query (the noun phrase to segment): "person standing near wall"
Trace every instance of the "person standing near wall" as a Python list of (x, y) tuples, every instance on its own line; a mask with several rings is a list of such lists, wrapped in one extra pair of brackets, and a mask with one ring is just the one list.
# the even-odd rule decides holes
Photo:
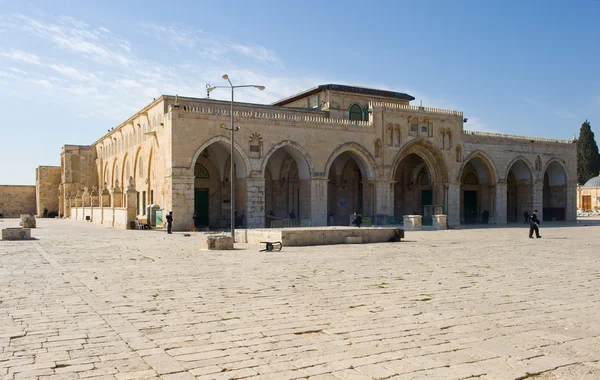
[(168, 234), (172, 234), (172, 227), (173, 217), (173, 213), (174, 212), (170, 211), (166, 218), (167, 224), (167, 232)]

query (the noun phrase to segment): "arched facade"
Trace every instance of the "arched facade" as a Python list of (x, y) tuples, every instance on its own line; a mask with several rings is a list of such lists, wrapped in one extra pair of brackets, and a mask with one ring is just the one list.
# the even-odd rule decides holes
[[(234, 133), (234, 157), (231, 157), (231, 136), (220, 127), (231, 122), (231, 104), (224, 101), (165, 96), (159, 98), (103, 137), (89, 149), (70, 145), (62, 154), (61, 194), (75, 193), (84, 187), (101, 189), (105, 181), (111, 193), (117, 179), (125, 201), (129, 175), (134, 178), (133, 189), (137, 194), (137, 216), (143, 216), (147, 204), (154, 203), (166, 213), (173, 210), (176, 230), (188, 230), (194, 223), (199, 228), (221, 230), (230, 228), (231, 210), (236, 216), (236, 226), (259, 228), (284, 219), (295, 225), (349, 225), (352, 213), (360, 213), (375, 224), (400, 223), (407, 214), (422, 214), (425, 224), (431, 223), (434, 214), (447, 214), (449, 227), (465, 223), (501, 223), (522, 221), (523, 214), (536, 208), (552, 219), (574, 219), (576, 192), (572, 178), (576, 178), (575, 147), (572, 142), (464, 131), (462, 112), (409, 105), (411, 98), (408, 94), (338, 85), (326, 85), (269, 106), (236, 102), (234, 120), (241, 128)], [(235, 199), (231, 199), (232, 185), (235, 191)]]

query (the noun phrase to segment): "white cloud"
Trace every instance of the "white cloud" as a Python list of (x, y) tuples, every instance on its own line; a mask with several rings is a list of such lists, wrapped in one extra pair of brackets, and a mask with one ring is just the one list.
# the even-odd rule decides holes
[(0, 52), (0, 56), (3, 56), (13, 60), (33, 64), (40, 64), (39, 58), (37, 55), (25, 52), (25, 51), (17, 49), (13, 49), (8, 52)]
[(274, 51), (263, 46), (246, 43), (236, 43), (225, 37), (189, 28), (178, 28), (146, 23), (141, 23), (140, 26), (147, 34), (151, 35), (159, 40), (167, 43), (173, 48), (179, 51), (184, 50), (193, 51), (205, 58), (215, 60), (226, 58), (233, 53), (241, 55), (255, 60), (259, 62), (281, 65), (282, 60)]
[(91, 75), (87, 75), (82, 73), (76, 69), (62, 65), (51, 64), (47, 67), (58, 72), (71, 79), (79, 81), (86, 81), (91, 79), (92, 77)]
[(39, 79), (37, 80), (31, 80), (32, 83), (40, 85), (48, 88), (53, 87), (53, 85), (50, 81), (43, 79)]
[(27, 72), (23, 70), (16, 68), (12, 67), (8, 69), (16, 73), (24, 75), (27, 75)]

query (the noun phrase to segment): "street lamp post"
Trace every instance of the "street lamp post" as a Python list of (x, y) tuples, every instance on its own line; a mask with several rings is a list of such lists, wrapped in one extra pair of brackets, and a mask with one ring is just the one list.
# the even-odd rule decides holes
[(235, 245), (235, 189), (234, 166), (234, 132), (240, 129), (234, 126), (234, 88), (253, 87), (262, 91), (266, 87), (259, 85), (240, 85), (234, 86), (226, 73), (221, 77), (229, 82), (229, 86), (213, 86), (207, 85), (206, 89), (208, 93), (218, 88), (231, 88), (231, 124), (230, 128), (226, 128), (224, 124), (221, 124), (221, 128), (227, 129), (231, 131), (230, 162), (230, 172), (231, 198), (230, 202), (231, 210), (230, 218), (231, 228), (231, 236)]

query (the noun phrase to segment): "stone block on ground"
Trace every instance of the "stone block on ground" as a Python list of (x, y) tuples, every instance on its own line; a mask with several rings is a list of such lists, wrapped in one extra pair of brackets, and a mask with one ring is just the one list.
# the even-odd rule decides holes
[(404, 229), (407, 231), (417, 231), (421, 230), (422, 222), (422, 216), (420, 215), (405, 215), (404, 217), (403, 215), (404, 225)]
[(219, 250), (229, 250), (233, 249), (233, 240), (232, 236), (228, 235), (207, 235), (206, 239), (202, 240), (201, 247), (202, 249)]
[(28, 228), (5, 228), (7, 229), (2, 229), (2, 240), (30, 240), (31, 238), (31, 230)]
[(20, 225), (24, 228), (36, 228), (36, 220), (34, 215), (26, 214), (21, 214), (20, 217)]

